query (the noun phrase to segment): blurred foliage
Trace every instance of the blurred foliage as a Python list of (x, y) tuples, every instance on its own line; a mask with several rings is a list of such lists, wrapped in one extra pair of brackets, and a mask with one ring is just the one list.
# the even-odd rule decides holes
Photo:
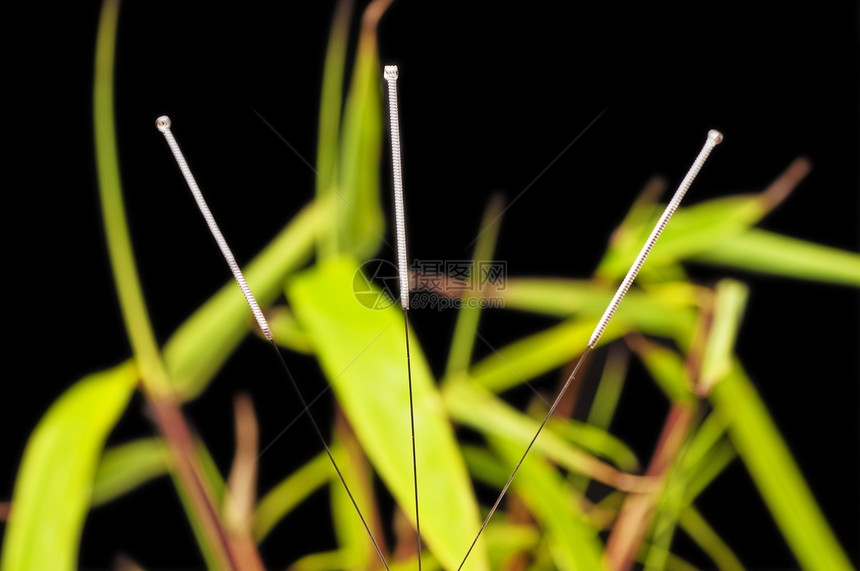
[[(549, 422), (464, 569), (571, 569), (626, 568), (636, 560), (649, 569), (689, 567), (672, 549), (675, 532), (681, 528), (719, 568), (736, 569), (743, 565), (696, 507), (696, 499), (736, 457), (743, 463), (799, 564), (811, 570), (852, 568), (733, 348), (748, 294), (744, 284), (727, 278), (709, 286), (689, 281), (683, 263), (693, 261), (860, 288), (860, 255), (759, 230), (755, 225), (802, 179), (809, 166), (801, 159), (762, 193), (728, 196), (679, 209), (600, 343), (611, 347), (585, 423), (556, 414)], [(219, 514), (207, 516), (189, 488), (171, 431), (105, 449), (104, 443), (136, 387), (156, 403), (168, 399), (178, 405), (202, 393), (249, 330), (246, 304), (231, 282), (185, 322), (161, 349), (155, 346), (134, 265), (123, 209), (112, 112), (112, 74), (117, 4), (105, 3), (99, 38), (96, 70), (97, 150), (104, 217), (117, 285), (135, 356), (126, 364), (79, 380), (57, 400), (32, 433), (17, 475), (10, 520), (3, 540), (2, 569), (74, 569), (86, 512), (166, 473), (173, 476), (208, 567), (258, 568), (254, 544), (277, 540), (275, 526), (316, 490), (330, 485), (332, 518), (339, 549), (303, 556), (294, 569), (378, 569), (378, 559), (326, 456), (318, 455), (260, 496), (244, 529), (233, 529), (225, 514), (233, 493), (200, 442), (193, 443), (194, 476)], [(331, 447), (376, 535), (385, 527), (397, 543), (384, 549), (392, 569), (415, 569), (412, 485), (404, 336), (400, 308), (372, 311), (357, 303), (351, 286), (360, 265), (380, 248), (385, 230), (379, 173), (384, 117), (374, 27), (387, 3), (372, 3), (365, 14), (351, 71), (348, 66), (350, 3), (340, 2), (331, 31), (321, 98), (316, 196), (247, 267), (248, 283), (273, 318), (276, 339), (288, 349), (316, 356), (340, 407)], [(576, 360), (620, 280), (662, 208), (653, 184), (641, 195), (616, 231), (594, 276), (583, 280), (509, 278), (505, 289), (484, 294), (503, 297), (506, 309), (551, 316), (557, 322), (474, 361), (472, 355), (481, 309), (462, 308), (443, 379), (434, 379), (415, 334), (411, 344), (424, 568), (457, 569), (488, 508), (476, 499), (473, 481), (500, 489), (539, 425), (548, 403), (538, 398), (524, 411), (510, 405), (501, 394)], [(671, 405), (653, 458), (640, 458), (610, 431), (630, 357), (639, 359)], [(375, 474), (401, 507), (384, 522), (371, 483)], [(475, 259), (491, 259), (499, 224), (476, 244)], [(226, 555), (212, 540), (210, 524), (227, 537)], [(463, 445), (456, 439), (461, 427), (480, 436)], [(489, 206), (484, 225), (498, 218), (500, 204)], [(287, 307), (271, 307), (283, 293)]]

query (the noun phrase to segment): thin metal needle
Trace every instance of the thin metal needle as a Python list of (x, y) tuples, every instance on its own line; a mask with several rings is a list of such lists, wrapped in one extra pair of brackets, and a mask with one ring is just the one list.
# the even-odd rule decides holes
[(408, 260), (406, 245), (406, 236), (403, 197), (403, 186), (398, 102), (397, 91), (398, 67), (394, 65), (387, 65), (384, 69), (384, 76), (388, 85), (388, 94), (392, 163), (395, 209), (395, 219), (401, 307), (405, 310), (409, 310)]
[(396, 84), (399, 74), (397, 65), (386, 65), (384, 69), (384, 77), (388, 85), (389, 114), (394, 191), (395, 215), (399, 277), (399, 292), (404, 318), (409, 396), (412, 445), (417, 553), (419, 571), (422, 567), (421, 554), (422, 550), (420, 526), (417, 472), (417, 461), (411, 368), (409, 344), (409, 323), (408, 319), (409, 299), (408, 266), (404, 209), (398, 101)]
[(716, 130), (710, 130), (705, 144), (667, 206), (615, 294), (596, 327), (588, 343), (588, 347), (594, 347), (635, 279), (651, 250), (684, 197), (687, 191), (714, 147), (723, 141), (723, 134)]
[(303, 411), (311, 423), (359, 517), (385, 569), (389, 570), (386, 560), (339, 468), (324, 437), (309, 408), (285, 360), (273, 338), (272, 332), (233, 255), (218, 227), (211, 212), (208, 207), (188, 165), (171, 131), (171, 119), (165, 115), (156, 120), (157, 129), (162, 132), (210, 230), (223, 254), (251, 309), (264, 335), (270, 342), (302, 406)]
[(156, 121), (157, 128), (164, 136), (181, 172), (185, 179), (204, 218), (232, 273), (248, 303), (257, 322), (266, 338), (271, 341), (273, 337), (270, 328), (239, 267), (209, 208), (183, 155), (171, 131), (171, 119), (166, 116), (161, 116)]
[(586, 347), (568, 378), (559, 392), (521, 458), (494, 503), (459, 567), (458, 571), (462, 568), (491, 518), (497, 509), (526, 457), (543, 429), (561, 401), (589, 353), (596, 345), (599, 339), (633, 282), (648, 255), (689, 188), (713, 148), (723, 140), (723, 134), (712, 129), (708, 134), (706, 142), (696, 159), (670, 201), (645, 244), (641, 250), (596, 327)]

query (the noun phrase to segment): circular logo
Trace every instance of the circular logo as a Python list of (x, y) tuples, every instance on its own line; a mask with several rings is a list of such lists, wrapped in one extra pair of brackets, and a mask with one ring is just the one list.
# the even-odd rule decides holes
[(397, 303), (399, 297), (396, 293), (398, 289), (399, 274), (397, 266), (387, 260), (373, 259), (360, 265), (353, 278), (353, 292), (356, 299), (362, 306), (372, 310), (384, 310)]

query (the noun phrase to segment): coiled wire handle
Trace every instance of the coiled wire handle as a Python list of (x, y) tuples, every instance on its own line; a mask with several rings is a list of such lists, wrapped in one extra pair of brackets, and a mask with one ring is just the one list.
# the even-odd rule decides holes
[(710, 130), (705, 144), (673, 196), (618, 289), (591, 336), (588, 344), (589, 348), (594, 348), (627, 292), (631, 286), (650, 252), (677, 208), (714, 147), (723, 140), (723, 134), (716, 130)]
[(245, 298), (262, 332), (268, 341), (272, 341), (273, 337), (270, 327), (248, 285), (243, 274), (218, 226), (186, 161), (171, 131), (171, 119), (167, 116), (160, 116), (156, 121), (157, 128), (164, 136), (182, 174), (185, 179), (210, 230)]
[(384, 70), (384, 77), (388, 84), (389, 115), (390, 121), (393, 181), (394, 187), (395, 217), (400, 293), (401, 306), (406, 311), (409, 306), (408, 259), (407, 257), (405, 221), (403, 198), (403, 186), (399, 121), (397, 89), (398, 67), (394, 65), (385, 65)]

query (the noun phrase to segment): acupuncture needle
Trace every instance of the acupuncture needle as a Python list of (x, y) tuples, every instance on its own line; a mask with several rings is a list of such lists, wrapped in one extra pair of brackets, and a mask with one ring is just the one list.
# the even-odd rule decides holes
[(412, 447), (414, 495), (418, 567), (419, 571), (422, 567), (421, 553), (422, 549), (420, 527), (416, 442), (409, 338), (409, 321), (408, 317), (409, 301), (408, 264), (403, 196), (403, 183), (397, 83), (399, 72), (397, 65), (385, 65), (384, 70), (384, 78), (388, 85), (388, 96), (392, 165), (395, 209), (395, 226), (398, 264), (400, 301), (404, 319), (407, 373), (409, 394)]
[(560, 390), (522, 456), (495, 501), (459, 567), (458, 571), (462, 568), (490, 520), (497, 509), (526, 457), (582, 366), (588, 354), (596, 345), (632, 284), (652, 249), (711, 152), (723, 139), (722, 133), (716, 130), (710, 130), (704, 145), (661, 216), (617, 290), (594, 330), (584, 350), (566, 381)]
[(171, 130), (171, 119), (167, 116), (161, 116), (156, 121), (157, 128), (163, 135), (208, 227), (243, 294), (264, 336), (270, 343), (303, 408), (304, 413), (312, 425), (359, 517), (385, 569), (390, 569), (381, 550), (368, 525), (317, 423), (313, 417), (307, 404), (282, 354), (275, 341), (270, 327), (247, 283), (243, 274), (217, 224), (187, 163)]

